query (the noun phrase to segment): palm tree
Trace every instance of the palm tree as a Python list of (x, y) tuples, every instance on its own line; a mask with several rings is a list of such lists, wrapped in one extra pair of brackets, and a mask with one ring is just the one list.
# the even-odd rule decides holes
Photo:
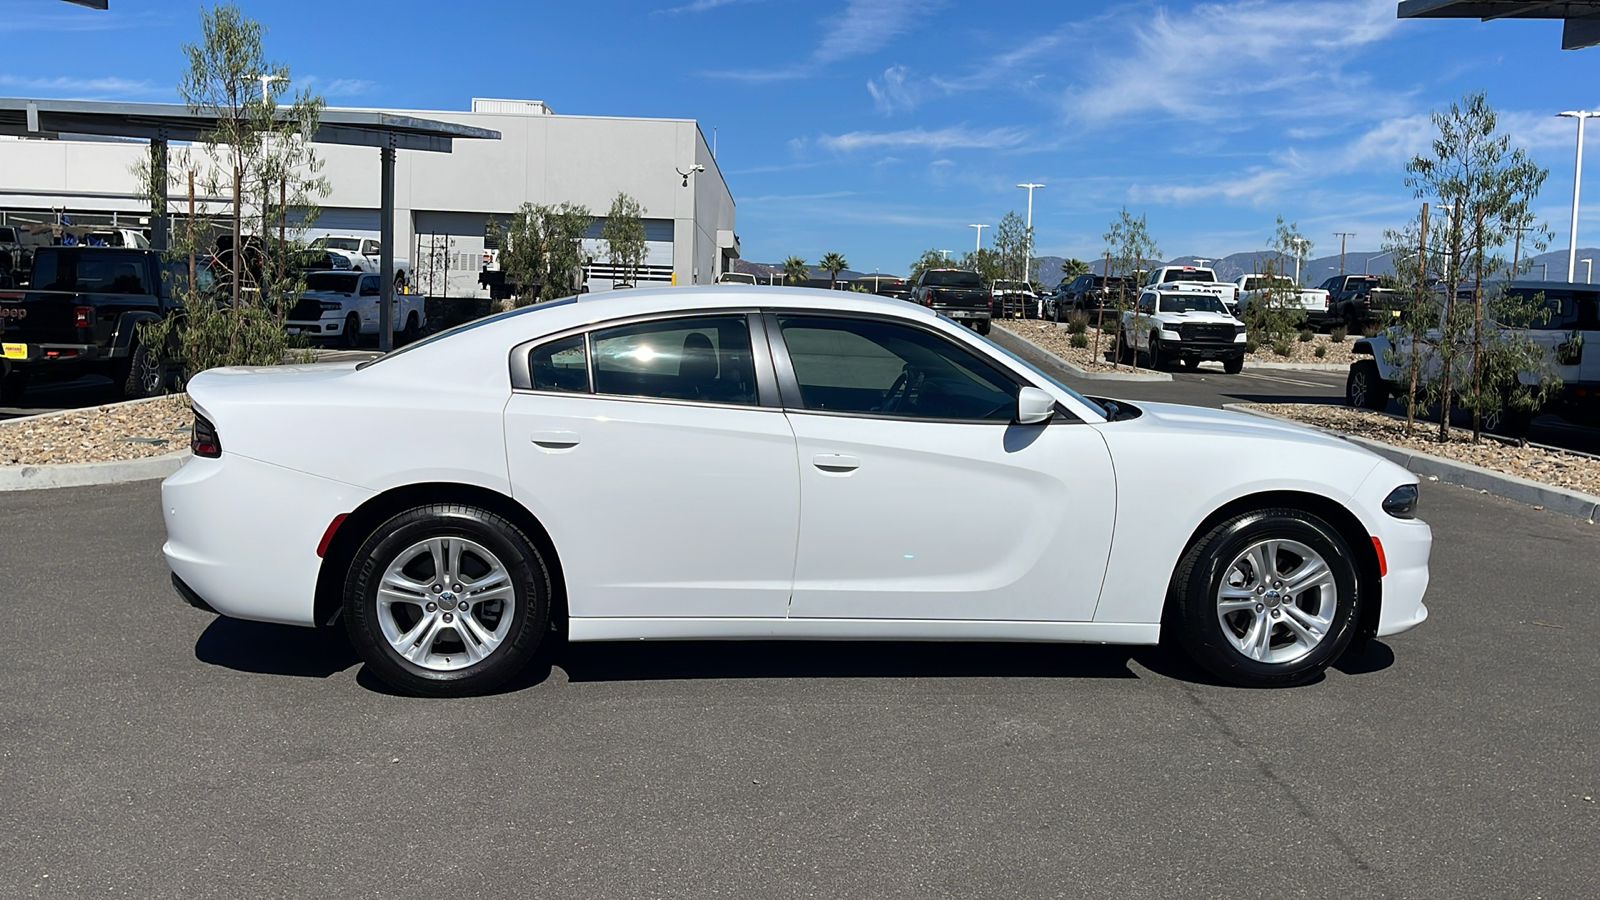
[(809, 278), (810, 271), (805, 260), (795, 255), (791, 255), (784, 261), (783, 266), (786, 281), (802, 284)]
[(840, 254), (832, 251), (823, 256), (819, 262), (819, 268), (830, 272), (830, 290), (837, 288), (837, 275), (839, 271), (848, 268), (847, 260)]

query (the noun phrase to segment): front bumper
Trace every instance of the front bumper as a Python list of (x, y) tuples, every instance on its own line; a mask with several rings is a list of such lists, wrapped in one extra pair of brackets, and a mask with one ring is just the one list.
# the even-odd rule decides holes
[(1189, 341), (1161, 339), (1161, 349), (1163, 354), (1182, 359), (1192, 359), (1210, 360), (1225, 359), (1245, 355), (1245, 345), (1241, 342), (1200, 341), (1194, 340)]
[(1381, 579), (1381, 609), (1376, 635), (1380, 637), (1398, 634), (1412, 629), (1427, 619), (1429, 611), (1422, 601), (1430, 580), (1429, 568), (1432, 540), (1431, 528), (1421, 519), (1397, 519), (1381, 511), (1382, 500), (1399, 484), (1415, 482), (1415, 476), (1386, 461), (1376, 468), (1352, 499), (1350, 506), (1363, 520), (1370, 534), (1380, 541), (1388, 572)]
[(338, 313), (333, 316), (315, 320), (289, 320), (284, 324), (289, 334), (299, 334), (333, 336), (342, 335), (345, 329), (345, 318)]

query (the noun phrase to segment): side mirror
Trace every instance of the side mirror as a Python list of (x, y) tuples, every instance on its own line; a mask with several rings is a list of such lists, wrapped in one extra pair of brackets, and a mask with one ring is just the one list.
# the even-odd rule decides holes
[(1056, 402), (1052, 396), (1043, 390), (1033, 387), (1022, 387), (1017, 398), (1018, 410), (1016, 420), (1018, 424), (1029, 425), (1045, 422), (1052, 418), (1055, 412)]

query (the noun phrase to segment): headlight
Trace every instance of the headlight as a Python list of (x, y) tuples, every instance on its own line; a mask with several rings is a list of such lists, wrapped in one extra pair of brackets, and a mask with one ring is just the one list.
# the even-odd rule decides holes
[(1247, 332), (1247, 326), (1241, 324), (1235, 325), (1235, 331), (1236, 335), (1245, 335)]
[(1181, 340), (1181, 336), (1177, 331), (1164, 329), (1158, 329), (1158, 336), (1160, 340)]
[(337, 311), (343, 307), (340, 303), (332, 301), (321, 301), (320, 306), (323, 311)]
[(1388, 514), (1396, 518), (1405, 519), (1414, 519), (1419, 498), (1418, 486), (1414, 483), (1397, 487), (1382, 501), (1382, 508)]

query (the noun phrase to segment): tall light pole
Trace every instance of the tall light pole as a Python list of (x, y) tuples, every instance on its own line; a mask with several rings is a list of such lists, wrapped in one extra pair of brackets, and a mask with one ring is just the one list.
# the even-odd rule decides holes
[(968, 227), (972, 227), (976, 229), (977, 237), (975, 241), (975, 254), (981, 250), (981, 230), (990, 226), (986, 224), (969, 224)]
[(1385, 253), (1367, 257), (1364, 262), (1363, 274), (1370, 274), (1369, 270), (1370, 262), (1377, 259), (1381, 259), (1392, 254), (1395, 251), (1387, 251)]
[(1585, 284), (1591, 284), (1592, 269), (1592, 258), (1585, 258), (1581, 260), (1586, 266), (1586, 273)]
[(1304, 251), (1303, 247), (1307, 239), (1300, 237), (1291, 237), (1296, 249), (1295, 256), (1295, 282), (1296, 286), (1300, 285), (1301, 265)]
[(1600, 116), (1600, 112), (1584, 110), (1570, 110), (1558, 113), (1556, 117), (1567, 117), (1576, 118), (1578, 122), (1577, 133), (1573, 196), (1569, 242), (1569, 259), (1567, 275), (1567, 283), (1575, 281), (1575, 271), (1578, 224), (1585, 120), (1591, 117)]
[(279, 81), (287, 81), (288, 77), (280, 75), (263, 74), (256, 76), (256, 79), (261, 82), (262, 96), (262, 101), (265, 105), (269, 98), (268, 96), (269, 84)]
[[(1043, 183), (1021, 183), (1016, 187), (1026, 189), (1028, 193), (1024, 263), (1024, 270), (1021, 280), (1025, 283), (1031, 283), (1028, 270), (1031, 266), (1033, 234), (1031, 220), (1034, 190), (1046, 187)], [(1042, 318), (1043, 302), (1041, 297), (1039, 301), (1038, 315)]]
[(948, 250), (938, 250), (944, 257), (945, 261), (949, 261), (949, 257), (952, 251)]

